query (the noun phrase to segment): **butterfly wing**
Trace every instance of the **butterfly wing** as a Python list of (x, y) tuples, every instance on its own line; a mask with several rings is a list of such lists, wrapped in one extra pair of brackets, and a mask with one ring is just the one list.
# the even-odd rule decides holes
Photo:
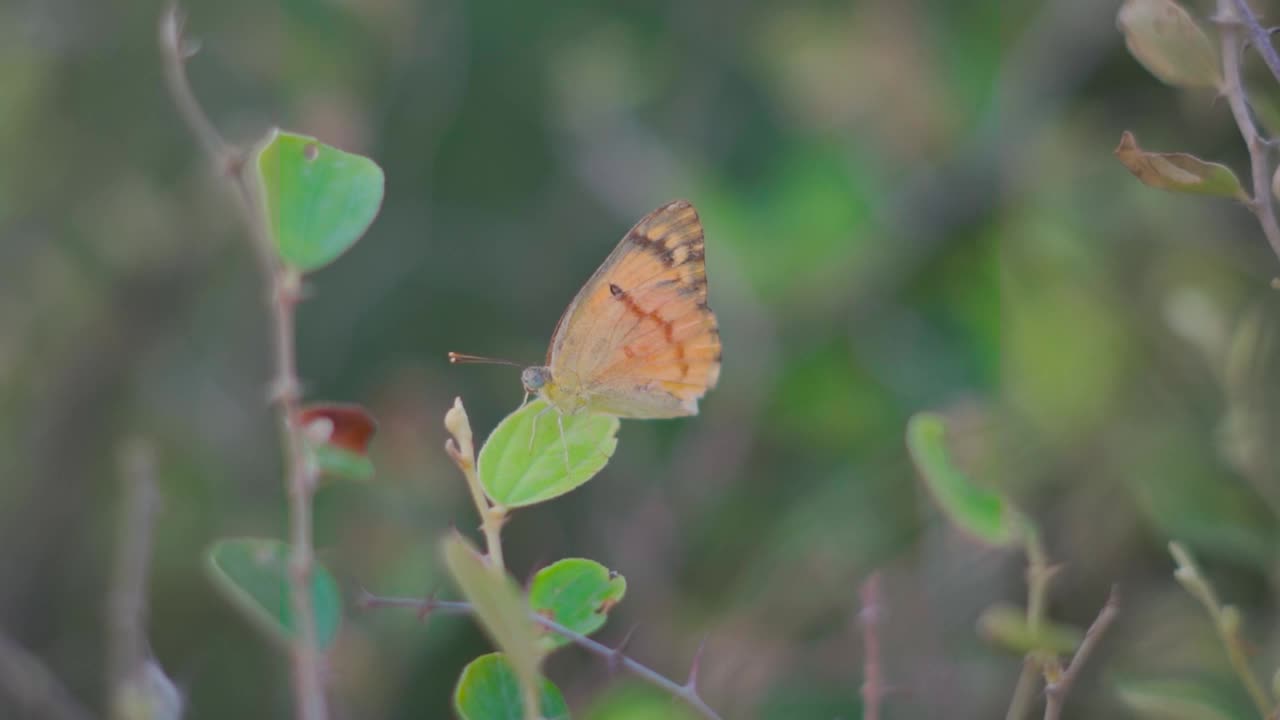
[(722, 349), (715, 315), (708, 306), (703, 229), (695, 209), (687, 201), (670, 202), (647, 215), (633, 227), (573, 300), (557, 327), (549, 350), (548, 364), (562, 391), (579, 396), (589, 410), (634, 418), (660, 418), (697, 414), (697, 401), (718, 382)]

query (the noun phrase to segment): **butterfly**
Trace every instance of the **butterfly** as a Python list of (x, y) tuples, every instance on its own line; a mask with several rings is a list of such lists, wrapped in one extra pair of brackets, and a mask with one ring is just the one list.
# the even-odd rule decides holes
[[(597, 413), (637, 419), (671, 418), (698, 414), (698, 401), (717, 384), (721, 367), (721, 343), (716, 316), (708, 305), (704, 234), (698, 213), (688, 201), (676, 200), (655, 209), (636, 223), (571, 301), (553, 332), (545, 365), (525, 368), (520, 376), (527, 395), (537, 395), (559, 412), (562, 430), (564, 414)], [(453, 362), (478, 361), (482, 358), (450, 353)]]

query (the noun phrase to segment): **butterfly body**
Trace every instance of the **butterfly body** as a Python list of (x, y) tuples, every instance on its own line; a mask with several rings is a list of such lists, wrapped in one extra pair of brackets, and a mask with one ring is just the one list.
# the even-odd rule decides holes
[(541, 397), (562, 414), (601, 413), (627, 418), (669, 418), (698, 414), (698, 400), (718, 382), (722, 349), (715, 315), (708, 306), (703, 230), (696, 211), (688, 202), (679, 200), (664, 205), (638, 221), (574, 298), (555, 329), (545, 366), (528, 367), (521, 375), (526, 391)]

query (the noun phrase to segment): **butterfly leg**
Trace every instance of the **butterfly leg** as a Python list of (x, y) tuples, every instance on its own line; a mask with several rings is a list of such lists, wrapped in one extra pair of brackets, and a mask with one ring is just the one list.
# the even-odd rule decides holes
[(563, 421), (563, 413), (558, 413), (557, 420), (563, 450), (566, 469), (566, 474), (571, 471), (570, 461), (567, 443), (565, 436)]
[(532, 452), (536, 435), (536, 430), (539, 419), (555, 407), (551, 405), (547, 405), (543, 410), (536, 414), (533, 420), (528, 448), (530, 452)]

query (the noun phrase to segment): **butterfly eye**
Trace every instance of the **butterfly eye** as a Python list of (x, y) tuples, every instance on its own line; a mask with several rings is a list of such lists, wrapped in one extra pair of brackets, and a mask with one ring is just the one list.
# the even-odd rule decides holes
[(551, 379), (550, 369), (546, 367), (529, 367), (522, 372), (521, 379), (524, 386), (530, 393), (535, 393), (549, 383)]

